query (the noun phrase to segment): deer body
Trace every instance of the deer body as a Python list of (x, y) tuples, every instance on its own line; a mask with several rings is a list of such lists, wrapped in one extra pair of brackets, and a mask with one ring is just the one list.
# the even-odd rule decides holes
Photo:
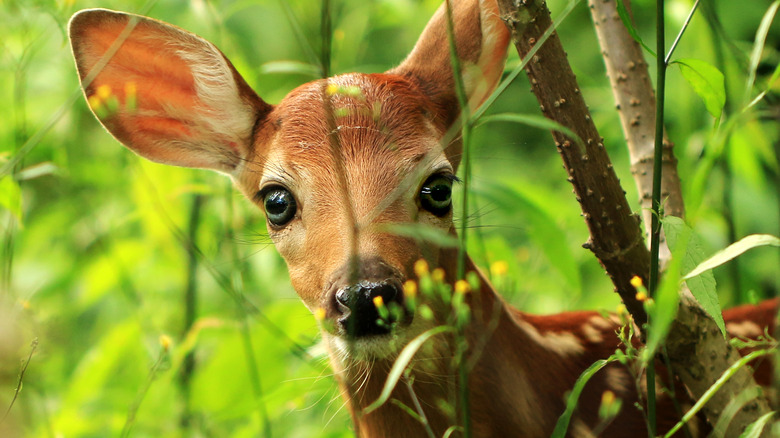
[[(230, 175), (236, 186), (265, 212), (270, 237), (288, 264), (291, 280), (303, 303), (323, 320), (322, 335), (360, 437), (428, 436), (421, 423), (390, 401), (369, 414), (364, 409), (379, 397), (395, 358), (403, 346), (444, 319), (447, 310), (433, 302), (434, 320), (426, 320), (407, 308), (403, 283), (419, 279), (413, 267), (420, 258), (445, 273), (445, 283), (455, 283), (458, 251), (396, 235), (387, 226), (417, 222), (453, 234), (450, 191), (461, 156), (458, 138), (449, 134), (460, 114), (447, 44), (445, 13), (440, 7), (406, 61), (384, 74), (349, 74), (301, 85), (276, 105), (270, 105), (255, 94), (220, 51), (210, 43), (181, 29), (147, 18), (104, 10), (89, 10), (76, 14), (69, 25), (73, 51), (88, 102), (105, 127), (122, 143), (147, 159), (173, 165), (213, 169)], [(506, 305), (481, 275), (479, 288), (466, 296), (473, 313), (464, 335), (470, 348), (466, 356), (471, 362), (468, 391), (473, 436), (481, 437), (510, 436), (547, 437), (564, 408), (564, 397), (584, 369), (618, 349), (617, 323), (591, 311), (548, 316), (525, 315)], [(488, 96), (501, 77), (509, 36), (493, 0), (462, 0), (453, 3), (454, 36), (470, 105), (476, 107)], [(419, 351), (412, 365), (412, 379), (398, 383), (390, 397), (410, 407), (419, 405), (435, 435), (440, 436), (459, 419), (438, 406), (443, 401), (457, 406), (458, 381), (452, 363), (454, 345), (450, 336), (442, 335)], [(589, 436), (599, 422), (598, 409), (603, 392), (609, 390), (623, 400), (623, 410), (604, 433), (609, 437), (645, 435), (644, 417), (632, 405), (639, 399), (633, 377), (622, 366), (609, 366), (595, 376), (585, 389), (569, 430), (571, 436)], [(377, 323), (376, 300), (404, 309), (392, 317), (393, 330)], [(658, 403), (662, 429), (676, 422), (669, 398), (662, 394)], [(467, 271), (479, 271), (467, 259)]]

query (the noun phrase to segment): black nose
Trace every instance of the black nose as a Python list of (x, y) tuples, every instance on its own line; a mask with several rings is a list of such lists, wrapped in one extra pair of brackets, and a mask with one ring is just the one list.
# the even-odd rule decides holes
[[(356, 284), (339, 289), (335, 295), (339, 310), (343, 316), (337, 321), (350, 337), (356, 338), (374, 335), (386, 334), (390, 332), (392, 324), (400, 320), (404, 312), (402, 304), (403, 298), (400, 285), (393, 281), (368, 281), (364, 280)], [(381, 297), (382, 304), (387, 312), (381, 312), (377, 307), (377, 297)]]

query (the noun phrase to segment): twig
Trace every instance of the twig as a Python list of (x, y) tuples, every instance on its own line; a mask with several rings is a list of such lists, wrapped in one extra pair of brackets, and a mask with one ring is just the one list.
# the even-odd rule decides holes
[(127, 417), (120, 436), (124, 438), (129, 436), (139, 408), (150, 388), (152, 383), (156, 378), (157, 374), (168, 355), (168, 348), (169, 346), (164, 343), (157, 359), (150, 370), (145, 383), (139, 392), (134, 401), (129, 407)]
[(28, 357), (22, 365), (19, 375), (16, 388), (15, 387), (14, 395), (3, 417), (0, 421), (0, 425), (4, 422), (9, 415), (11, 410), (15, 403), (22, 389), (23, 383), (23, 379), (27, 369), (30, 363), (32, 356), (37, 348), (38, 344), (38, 339), (36, 336), (31, 343), (30, 351)]
[(670, 61), (671, 57), (688, 26), (694, 14), (697, 9), (699, 4), (699, 0), (696, 0), (688, 16), (682, 26), (677, 36), (664, 59), (664, 64), (668, 65)]

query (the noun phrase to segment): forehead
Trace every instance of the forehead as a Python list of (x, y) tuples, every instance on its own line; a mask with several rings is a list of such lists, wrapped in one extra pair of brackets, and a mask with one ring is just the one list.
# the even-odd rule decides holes
[(271, 119), (278, 129), (274, 144), (283, 148), (273, 154), (285, 157), (293, 156), (296, 163), (327, 162), (336, 150), (345, 162), (361, 159), (393, 156), (396, 161), (420, 161), (434, 146), (440, 135), (431, 117), (431, 103), (417, 87), (399, 76), (382, 74), (348, 74), (306, 84), (291, 92), (277, 107)]

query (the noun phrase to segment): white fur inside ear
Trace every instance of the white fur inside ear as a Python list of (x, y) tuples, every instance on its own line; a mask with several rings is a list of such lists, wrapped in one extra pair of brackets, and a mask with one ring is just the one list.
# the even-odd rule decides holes
[(195, 131), (192, 136), (206, 142), (197, 146), (207, 152), (222, 154), (235, 167), (241, 165), (243, 156), (251, 140), (252, 131), (255, 121), (255, 114), (251, 105), (242, 99), (232, 69), (220, 51), (209, 42), (188, 34), (181, 42), (176, 54), (191, 68), (199, 104), (190, 118), (194, 122), (191, 127)]
[(476, 64), (463, 65), (463, 76), (470, 107), (475, 108), (484, 101), (496, 86), (502, 74), (507, 53), (507, 46), (509, 38), (509, 32), (502, 20), (501, 20), (496, 0), (480, 0), (481, 47), (479, 57)]

